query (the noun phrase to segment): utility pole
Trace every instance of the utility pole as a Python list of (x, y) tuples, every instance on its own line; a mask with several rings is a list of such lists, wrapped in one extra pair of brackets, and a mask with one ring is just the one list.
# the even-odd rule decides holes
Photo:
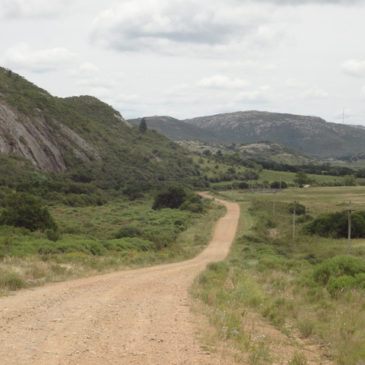
[(296, 226), (296, 203), (297, 205), (296, 201), (294, 201), (293, 216), (292, 233), (292, 237), (294, 245), (295, 244), (295, 240)]
[(349, 255), (351, 252), (351, 233), (352, 229), (351, 224), (352, 223), (351, 220), (352, 216), (351, 201), (349, 201), (348, 216), (348, 241), (347, 254)]

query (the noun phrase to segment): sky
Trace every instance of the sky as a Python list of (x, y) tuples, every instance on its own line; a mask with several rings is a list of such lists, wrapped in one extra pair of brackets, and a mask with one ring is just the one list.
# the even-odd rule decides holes
[(194, 0), (0, 0), (0, 65), (9, 68), (56, 96), (92, 95), (113, 106), (126, 118), (156, 115), (167, 115), (181, 119), (227, 112), (256, 110), (318, 116), (330, 122), (365, 125), (365, 0)]

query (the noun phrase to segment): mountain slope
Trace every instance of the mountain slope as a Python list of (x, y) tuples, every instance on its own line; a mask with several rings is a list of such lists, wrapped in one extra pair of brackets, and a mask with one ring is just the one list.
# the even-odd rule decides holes
[(194, 125), (220, 136), (222, 142), (237, 143), (248, 143), (257, 142), (265, 140), (280, 143), (317, 158), (323, 158), (340, 157), (346, 155), (356, 154), (364, 151), (365, 141), (365, 133), (362, 129), (351, 126), (332, 123), (329, 123), (320, 118), (316, 117), (253, 111), (248, 111), (202, 117), (185, 120), (184, 122)]
[(240, 144), (256, 143), (263, 141), (268, 141), (285, 145), (314, 158), (323, 159), (339, 158), (357, 155), (365, 153), (365, 129), (358, 126), (353, 126), (329, 123), (322, 119), (317, 117), (254, 111), (248, 111), (214, 115), (183, 120), (179, 120), (168, 117), (159, 117), (147, 118), (150, 127), (170, 138), (177, 141), (186, 140), (229, 144), (233, 143)]
[(4, 155), (17, 155), (29, 160), (38, 170), (48, 170), (67, 173), (76, 181), (89, 182), (93, 181), (98, 187), (118, 189), (130, 185), (158, 186), (162, 183), (179, 181), (199, 184), (199, 174), (192, 165), (188, 152), (166, 138), (148, 129), (144, 134), (129, 123), (113, 108), (93, 97), (85, 96), (66, 98), (56, 98), (9, 70), (0, 68), (0, 152)]

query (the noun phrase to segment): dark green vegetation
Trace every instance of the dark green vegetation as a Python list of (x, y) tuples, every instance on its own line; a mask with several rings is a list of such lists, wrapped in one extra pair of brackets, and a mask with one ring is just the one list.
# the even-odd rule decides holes
[(202, 198), (192, 192), (182, 188), (178, 186), (171, 186), (157, 194), (154, 201), (153, 205), (153, 209), (157, 209), (168, 208), (175, 209), (179, 208), (183, 210), (191, 211), (196, 213), (203, 212), (203, 205)]
[(42, 205), (39, 199), (27, 193), (15, 193), (8, 195), (5, 201), (5, 207), (0, 216), (0, 225), (5, 225), (19, 227), (23, 227), (33, 232), (39, 229), (39, 230), (43, 231), (49, 230), (54, 232), (57, 231), (57, 225), (46, 207)]
[(210, 320), (216, 325), (218, 337), (231, 342), (243, 353), (242, 359), (245, 363), (260, 364), (281, 362), (275, 357), (276, 337), (270, 337), (270, 330), (260, 344), (253, 340), (259, 335), (265, 334), (263, 328), (265, 324), (260, 325), (256, 316), (255, 321), (260, 328), (258, 334), (250, 325), (250, 312), (257, 314), (263, 323), (270, 323), (291, 339), (292, 346), (300, 351), (300, 345), (294, 341), (297, 336), (308, 342), (320, 344), (324, 356), (334, 360), (336, 364), (357, 365), (365, 360), (365, 265), (365, 240), (352, 239), (351, 255), (347, 255), (347, 240), (307, 235), (305, 228), (307, 219), (313, 219), (307, 215), (298, 216), (295, 239), (292, 235), (292, 215), (290, 205), (295, 199), (301, 203), (314, 220), (325, 212), (338, 210), (338, 206), (346, 206), (346, 201), (352, 200), (356, 211), (365, 205), (365, 188), (347, 188), (288, 189), (276, 195), (265, 195), (235, 192), (225, 192), (222, 197), (241, 201), (242, 223), (238, 237), (227, 260), (209, 266), (207, 271), (200, 276), (195, 285), (194, 292), (210, 309)]
[[(276, 142), (295, 149), (312, 157), (320, 159), (334, 158), (351, 160), (351, 156), (361, 156), (365, 142), (365, 131), (360, 127), (329, 123), (320, 118), (316, 117), (254, 111), (247, 111), (201, 117), (180, 121), (166, 117), (153, 117), (153, 127), (161, 133), (168, 130), (167, 135), (176, 140), (186, 139), (197, 140), (230, 144), (234, 143), (239, 144), (267, 141)], [(194, 135), (201, 136), (197, 138), (189, 138), (189, 133), (186, 124), (201, 130)]]
[[(346, 238), (348, 235), (348, 212), (346, 211), (324, 214), (317, 217), (312, 221), (305, 225), (304, 230), (308, 233), (314, 235), (314, 234), (325, 237), (340, 238)], [(352, 213), (351, 222), (351, 236), (354, 238), (365, 238), (365, 211), (360, 211), (358, 212)]]

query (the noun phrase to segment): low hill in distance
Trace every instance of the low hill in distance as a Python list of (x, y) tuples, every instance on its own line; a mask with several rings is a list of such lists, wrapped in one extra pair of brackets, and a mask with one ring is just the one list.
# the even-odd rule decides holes
[[(279, 143), (294, 149), (311, 157), (322, 160), (347, 158), (364, 153), (365, 139), (365, 129), (357, 126), (352, 126), (327, 122), (317, 117), (255, 111), (245, 111), (194, 118), (181, 121), (174, 119), (174, 124), (169, 126), (169, 135), (175, 140), (190, 139), (185, 132), (185, 126), (189, 125), (199, 128), (194, 140), (199, 140), (205, 142), (216, 142), (224, 144), (245, 144), (266, 141)], [(158, 116), (154, 118), (152, 127), (165, 135), (166, 125), (168, 121), (165, 116), (165, 124), (161, 123)], [(173, 127), (174, 133), (170, 132)]]
[[(149, 128), (157, 131), (161, 134), (172, 140), (177, 141), (187, 141), (185, 140), (193, 141), (214, 142), (219, 143), (219, 137), (207, 130), (174, 118), (167, 116), (152, 116), (150, 117), (145, 117), (146, 122)], [(128, 121), (138, 126), (142, 119), (143, 118), (138, 118), (134, 119), (131, 119)]]
[(189, 152), (152, 130), (141, 131), (123, 118), (118, 111), (94, 97), (88, 96), (57, 98), (9, 70), (0, 67), (0, 150), (3, 166), (18, 166), (20, 171), (23, 165), (29, 167), (25, 160), (40, 174), (60, 173), (77, 183), (91, 183), (101, 189), (123, 189), (129, 186), (155, 187), (170, 182), (177, 182), (200, 185), (199, 171), (192, 165)]
[(243, 160), (266, 161), (271, 161), (283, 164), (299, 166), (301, 165), (316, 164), (318, 161), (303, 154), (293, 149), (277, 143), (271, 142), (261, 142), (246, 144), (229, 144), (231, 145), (206, 143), (197, 141), (179, 141), (178, 143), (194, 152), (197, 152), (205, 154), (216, 154), (219, 150), (224, 154), (238, 154)]

